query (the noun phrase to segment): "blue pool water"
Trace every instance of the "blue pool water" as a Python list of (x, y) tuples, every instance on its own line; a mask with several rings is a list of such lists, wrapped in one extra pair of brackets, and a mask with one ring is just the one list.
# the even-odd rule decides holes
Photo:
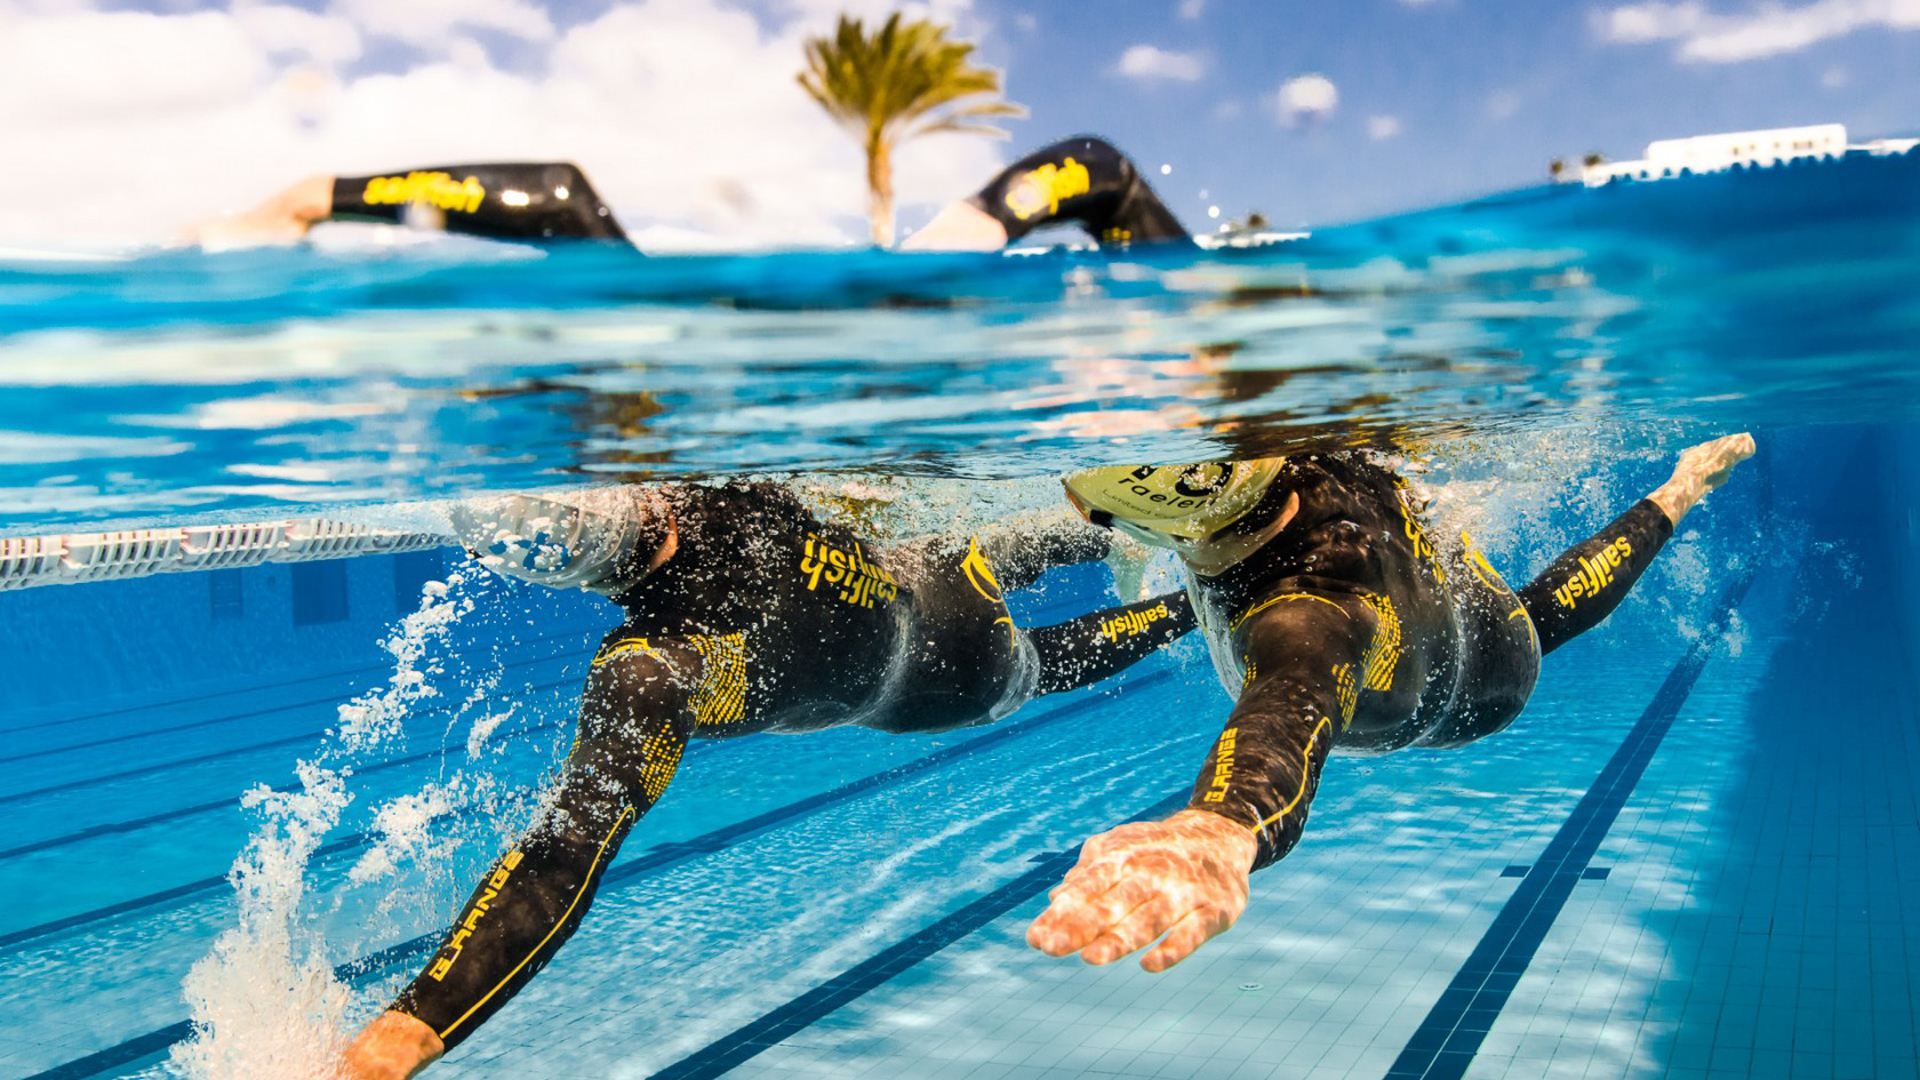
[[(1662, 479), (1670, 454), (1694, 435), (1749, 426), (1762, 451), (1694, 515), (1618, 614), (1550, 659), (1528, 712), (1506, 733), (1459, 750), (1333, 759), (1300, 849), (1260, 876), (1243, 922), (1165, 976), (1051, 960), (1024, 946), (1023, 931), (1083, 838), (1182, 796), (1229, 703), (1196, 641), (1092, 690), (1041, 700), (999, 726), (914, 738), (847, 730), (696, 745), (667, 795), (623, 849), (583, 930), (529, 989), (428, 1076), (1865, 1077), (1915, 1074), (1920, 892), (1919, 412), (1914, 391), (1915, 163), (1902, 157), (1590, 191), (1559, 188), (1331, 231), (1291, 250), (1109, 261), (1078, 253), (1009, 260), (809, 255), (636, 263), (608, 252), (471, 264), (282, 254), (0, 274), (0, 484), (5, 534), (329, 510), (368, 521), (419, 518), (396, 501), (594, 478), (792, 468), (822, 505), (879, 510), (889, 529), (945, 527), (1052, 500), (1047, 473), (1092, 461), (1208, 455), (1389, 431), (1414, 448), (1439, 521), (1470, 526), (1507, 577), (1519, 580)], [(488, 578), (447, 550), (0, 592), (0, 864), (11, 887), (0, 915), (0, 1076), (301, 1076), (331, 1031), (370, 1016), (404, 980), (566, 748), (586, 655), (613, 619), (604, 602)], [(1057, 570), (1012, 601), (1039, 623), (1111, 601), (1099, 566)], [(343, 806), (300, 788), (300, 761), (341, 771)], [(393, 718), (396, 734), (349, 740), (367, 716)], [(196, 1016), (214, 1032), (184, 1049)]]

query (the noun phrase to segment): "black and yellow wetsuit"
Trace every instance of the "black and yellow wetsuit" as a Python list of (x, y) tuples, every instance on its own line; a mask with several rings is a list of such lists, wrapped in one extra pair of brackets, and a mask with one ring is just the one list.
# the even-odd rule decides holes
[(1189, 234), (1148, 185), (1133, 162), (1109, 143), (1094, 136), (1075, 136), (1034, 152), (1001, 172), (968, 202), (1002, 223), (1012, 241), (1043, 225), (1067, 222), (1078, 224), (1101, 244), (1123, 244), (1190, 240)]
[(453, 232), (496, 239), (534, 241), (577, 239), (624, 240), (626, 236), (581, 169), (569, 163), (495, 163), (435, 166), (382, 175), (335, 178), (330, 217), (393, 223), (422, 222)]
[(1238, 691), (1237, 703), (1197, 779), (1190, 804), (1243, 823), (1258, 834), (1257, 868), (1281, 858), (1299, 839), (1324, 761), (1334, 748), (1374, 753), (1409, 746), (1454, 746), (1500, 731), (1520, 713), (1534, 686), (1541, 656), (1600, 622), (1616, 607), (1673, 531), (1665, 512), (1644, 499), (1598, 534), (1562, 555), (1530, 585), (1515, 594), (1465, 534), (1436, 544), (1401, 478), (1356, 452), (1341, 451), (1238, 464), (1228, 480), (1223, 465), (1128, 470), (1114, 469), (1075, 498), (1098, 522), (1132, 511), (1165, 527), (1208, 500), (1240, 499), (1224, 529), (1203, 517), (1185, 551), (1190, 563), (1242, 536), (1256, 543), (1213, 576), (1192, 575), (1190, 593), (1223, 680)]
[(1176, 593), (1041, 628), (1016, 627), (1001, 590), (1030, 584), (1047, 566), (1098, 559), (1107, 553), (1107, 535), (1089, 527), (1009, 531), (975, 539), (934, 539), (881, 551), (844, 528), (822, 522), (785, 488), (759, 482), (666, 489), (678, 549), (617, 598), (628, 614), (594, 657), (583, 697), (577, 739), (562, 768), (551, 809), (487, 872), (432, 961), (393, 1006), (428, 1023), (449, 1047), (467, 1037), (545, 964), (573, 932), (626, 834), (668, 786), (688, 739), (768, 731), (799, 732), (853, 722), (898, 732), (939, 730), (997, 720), (1033, 696), (1091, 684), (1150, 654), (1196, 625), (1184, 595)]
[[(337, 219), (425, 223), (456, 233), (513, 241), (624, 240), (626, 236), (581, 169), (570, 163), (523, 162), (431, 166), (379, 175), (335, 179), (330, 216)], [(1107, 142), (1094, 136), (1075, 136), (1034, 152), (1001, 172), (968, 202), (1002, 222), (1012, 240), (1046, 224), (1072, 221), (1105, 245), (1184, 240), (1190, 236), (1154, 193), (1131, 160)]]

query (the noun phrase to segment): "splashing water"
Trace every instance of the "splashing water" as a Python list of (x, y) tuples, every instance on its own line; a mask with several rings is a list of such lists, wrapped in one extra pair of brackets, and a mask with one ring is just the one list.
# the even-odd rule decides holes
[(299, 790), (276, 794), (261, 784), (243, 797), (242, 804), (265, 818), (229, 874), (240, 901), (238, 923), (217, 938), (210, 953), (192, 967), (183, 987), (194, 1022), (194, 1036), (174, 1049), (170, 1065), (183, 1075), (200, 1080), (269, 1076), (289, 1080), (331, 1080), (343, 1037), (342, 1023), (352, 996), (350, 990), (335, 978), (318, 939), (301, 933), (300, 906), (305, 894), (305, 867), (351, 799), (341, 773), (302, 761), (298, 766)]
[(334, 733), (340, 749), (349, 754), (362, 754), (383, 744), (400, 732), (401, 723), (415, 705), (438, 695), (430, 680), (444, 671), (430, 652), (431, 646), (444, 641), (451, 626), (474, 609), (472, 598), (453, 594), (465, 580), (465, 571), (456, 570), (443, 582), (430, 582), (423, 586), (423, 599), (417, 611), (405, 617), (384, 646), (396, 661), (386, 688), (363, 695), (339, 708), (339, 726)]
[[(229, 873), (237, 898), (237, 923), (218, 937), (209, 953), (194, 965), (184, 984), (194, 1035), (173, 1050), (167, 1070), (194, 1080), (270, 1077), (280, 1080), (333, 1080), (346, 1036), (353, 991), (336, 977), (322, 938), (304, 908), (310, 862), (353, 799), (347, 787), (355, 760), (384, 746), (402, 733), (404, 720), (416, 706), (439, 695), (432, 680), (445, 672), (435, 650), (475, 604), (463, 589), (466, 571), (453, 571), (445, 581), (425, 583), (419, 608), (405, 617), (384, 645), (395, 662), (385, 685), (338, 707), (339, 723), (314, 758), (297, 763), (298, 789), (279, 793), (262, 783), (243, 795), (242, 806), (262, 819)], [(456, 806), (465, 781), (458, 778), (388, 802), (376, 814), (374, 828), (380, 839), (348, 874), (355, 883), (383, 878), (399, 861), (428, 849), (427, 827)]]

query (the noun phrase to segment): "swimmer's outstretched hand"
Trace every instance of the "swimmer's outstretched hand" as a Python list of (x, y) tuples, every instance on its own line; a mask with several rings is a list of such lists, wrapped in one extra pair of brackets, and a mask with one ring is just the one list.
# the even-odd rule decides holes
[(1161, 821), (1129, 823), (1087, 840), (1076, 865), (1050, 894), (1050, 905), (1028, 929), (1028, 944), (1055, 957), (1078, 951), (1087, 963), (1107, 964), (1165, 937), (1141, 959), (1141, 967), (1150, 972), (1163, 972), (1233, 925), (1247, 905), (1249, 876), (1257, 851), (1254, 835), (1244, 826), (1208, 811), (1186, 810)]
[(443, 1042), (429, 1025), (410, 1015), (389, 1009), (367, 1025), (348, 1048), (342, 1063), (342, 1075), (348, 1080), (406, 1080), (443, 1054), (445, 1049)]
[(1647, 496), (1661, 508), (1675, 526), (1705, 495), (1723, 484), (1735, 466), (1755, 454), (1756, 445), (1750, 433), (1739, 433), (1699, 444), (1682, 451), (1669, 481)]
[(250, 210), (200, 223), (189, 230), (185, 238), (188, 244), (213, 252), (265, 246), (284, 246), (297, 243), (306, 236), (312, 225), (325, 219), (331, 213), (333, 176), (319, 175), (298, 182)]

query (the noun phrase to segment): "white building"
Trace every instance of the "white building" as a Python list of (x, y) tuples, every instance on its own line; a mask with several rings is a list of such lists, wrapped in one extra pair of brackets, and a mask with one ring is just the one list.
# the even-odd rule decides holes
[(1738, 167), (1767, 167), (1798, 159), (1836, 159), (1855, 152), (1877, 155), (1905, 153), (1913, 148), (1920, 140), (1878, 140), (1863, 144), (1850, 144), (1842, 123), (1709, 135), (1655, 141), (1648, 146), (1644, 159), (1586, 165), (1577, 175), (1587, 186), (1598, 186), (1622, 179), (1643, 181), (1722, 171)]

